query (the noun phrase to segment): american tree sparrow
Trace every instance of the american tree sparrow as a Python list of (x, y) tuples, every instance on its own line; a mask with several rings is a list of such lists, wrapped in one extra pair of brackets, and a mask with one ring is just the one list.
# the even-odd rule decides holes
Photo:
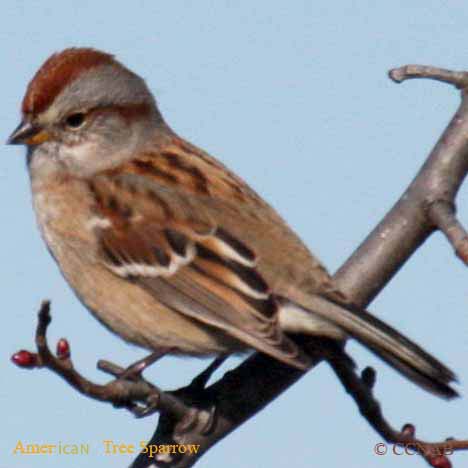
[(308, 368), (309, 356), (291, 337), (296, 334), (321, 336), (339, 340), (354, 338), (422, 387), (444, 397), (457, 395), (449, 384), (455, 377), (451, 370), (401, 334), (366, 311), (356, 310), (339, 290), (326, 270), (276, 212), (238, 177), (211, 156), (177, 136), (164, 121), (153, 97), (143, 80), (106, 53), (86, 48), (71, 48), (51, 56), (41, 67), (28, 86), (22, 105), (22, 122), (10, 137), (9, 143), (28, 145), (27, 158), (36, 216), (43, 238), (69, 284), (86, 307), (108, 328), (126, 340), (153, 351), (168, 347), (173, 353), (195, 355), (224, 355), (254, 349), (300, 369)]

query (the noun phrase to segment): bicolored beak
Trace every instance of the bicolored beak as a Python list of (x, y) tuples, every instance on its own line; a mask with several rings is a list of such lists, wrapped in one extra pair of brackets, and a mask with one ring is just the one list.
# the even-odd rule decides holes
[(50, 136), (45, 130), (38, 126), (28, 121), (22, 121), (18, 126), (12, 133), (5, 144), (12, 145), (18, 145), (22, 144), (27, 145), (37, 145), (44, 142), (49, 140)]

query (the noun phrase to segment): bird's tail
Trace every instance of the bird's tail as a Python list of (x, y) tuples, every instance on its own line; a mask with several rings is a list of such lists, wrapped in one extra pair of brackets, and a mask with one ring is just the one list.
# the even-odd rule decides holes
[(420, 347), (393, 328), (366, 311), (356, 308), (351, 305), (338, 303), (326, 298), (318, 296), (309, 296), (302, 306), (306, 306), (307, 312), (311, 320), (319, 318), (337, 327), (355, 339), (388, 363), (394, 368), (419, 386), (437, 395), (448, 399), (458, 396), (457, 392), (449, 386), (450, 382), (457, 380), (455, 374), (437, 359), (429, 354)]

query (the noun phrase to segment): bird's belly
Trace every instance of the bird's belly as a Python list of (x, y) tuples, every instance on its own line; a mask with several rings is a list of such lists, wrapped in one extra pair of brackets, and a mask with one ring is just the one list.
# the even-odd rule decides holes
[(145, 290), (139, 286), (115, 275), (100, 265), (96, 264), (91, 268), (80, 265), (80, 259), (74, 258), (72, 266), (70, 260), (62, 263), (62, 270), (65, 277), (76, 293), (79, 298), (96, 317), (100, 321), (107, 327), (127, 341), (152, 350), (162, 347), (168, 347), (173, 348), (175, 353), (197, 355), (210, 355), (231, 353), (239, 350), (240, 345), (212, 328), (184, 316), (161, 303)]

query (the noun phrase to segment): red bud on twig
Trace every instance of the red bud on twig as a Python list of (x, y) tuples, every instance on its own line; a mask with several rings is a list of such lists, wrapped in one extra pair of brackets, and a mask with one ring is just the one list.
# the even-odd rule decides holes
[(26, 368), (33, 368), (37, 366), (37, 354), (31, 352), (26, 350), (20, 350), (11, 357), (12, 362), (19, 367)]
[(70, 347), (68, 342), (65, 338), (61, 338), (57, 343), (56, 350), (57, 357), (60, 359), (68, 359), (70, 356)]

